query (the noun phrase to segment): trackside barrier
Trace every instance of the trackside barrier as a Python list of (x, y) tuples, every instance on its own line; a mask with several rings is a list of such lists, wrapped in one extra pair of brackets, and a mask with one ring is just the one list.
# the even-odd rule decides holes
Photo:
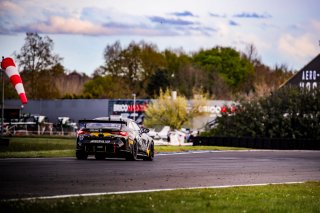
[(306, 139), (296, 139), (274, 138), (261, 138), (239, 137), (193, 137), (193, 146), (217, 146), (240, 147), (246, 148), (263, 149), (269, 149), (290, 150), (320, 150), (320, 140)]

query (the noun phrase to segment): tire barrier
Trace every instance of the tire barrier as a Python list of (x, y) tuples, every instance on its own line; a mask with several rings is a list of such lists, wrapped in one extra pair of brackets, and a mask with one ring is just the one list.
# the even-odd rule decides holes
[(193, 146), (216, 146), (239, 147), (247, 148), (262, 149), (268, 149), (289, 150), (320, 150), (320, 140), (308, 139), (296, 139), (274, 138), (264, 138), (236, 137), (193, 137)]
[(6, 75), (9, 77), (10, 81), (15, 88), (20, 98), (22, 104), (27, 104), (27, 99), (24, 88), (22, 80), (14, 62), (13, 59), (8, 57), (9, 58), (4, 58), (1, 63), (1, 68), (5, 70)]

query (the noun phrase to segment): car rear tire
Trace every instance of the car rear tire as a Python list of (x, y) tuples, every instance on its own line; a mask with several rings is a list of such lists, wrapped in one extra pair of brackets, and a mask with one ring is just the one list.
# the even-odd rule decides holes
[(150, 145), (150, 152), (148, 156), (143, 158), (143, 160), (148, 161), (153, 161), (154, 157), (154, 145), (152, 145), (154, 144)]
[(76, 152), (76, 158), (79, 160), (86, 160), (88, 156), (85, 152), (78, 150)]
[(133, 146), (132, 147), (131, 151), (126, 158), (126, 160), (130, 160), (133, 161), (137, 160), (138, 149), (138, 145), (137, 142), (134, 142)]

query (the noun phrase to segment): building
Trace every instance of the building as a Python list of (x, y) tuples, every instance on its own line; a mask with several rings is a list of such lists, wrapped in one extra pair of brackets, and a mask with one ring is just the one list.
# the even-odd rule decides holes
[[(68, 117), (77, 122), (82, 119), (91, 119), (97, 117), (103, 117), (113, 115), (120, 115), (124, 117), (134, 118), (138, 123), (142, 123), (144, 118), (144, 113), (148, 105), (153, 100), (147, 99), (136, 99), (134, 105), (134, 100), (130, 99), (61, 99), (57, 100), (29, 100), (28, 103), (21, 108), (20, 113), (22, 114), (43, 115), (47, 117), (50, 122), (57, 123), (59, 117)], [(206, 106), (204, 106), (200, 109), (207, 114), (196, 118), (192, 121), (193, 128), (202, 128), (206, 123), (215, 119), (220, 113), (223, 106), (231, 107), (235, 103), (231, 101), (219, 100), (209, 100)], [(20, 100), (5, 100), (6, 108), (16, 108), (21, 106)], [(193, 101), (188, 101), (191, 106)]]

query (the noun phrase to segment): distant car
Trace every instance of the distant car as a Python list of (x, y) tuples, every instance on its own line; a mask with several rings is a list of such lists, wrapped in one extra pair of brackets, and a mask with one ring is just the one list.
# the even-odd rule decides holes
[(141, 159), (149, 161), (152, 161), (154, 157), (154, 143), (151, 137), (147, 135), (149, 129), (139, 127), (133, 120), (124, 118), (103, 117), (101, 118), (96, 118), (92, 120), (79, 120), (79, 130), (77, 133), (76, 155), (77, 159), (82, 160), (87, 159), (88, 155), (94, 155), (97, 160), (108, 158), (124, 158), (127, 160), (134, 160)]

